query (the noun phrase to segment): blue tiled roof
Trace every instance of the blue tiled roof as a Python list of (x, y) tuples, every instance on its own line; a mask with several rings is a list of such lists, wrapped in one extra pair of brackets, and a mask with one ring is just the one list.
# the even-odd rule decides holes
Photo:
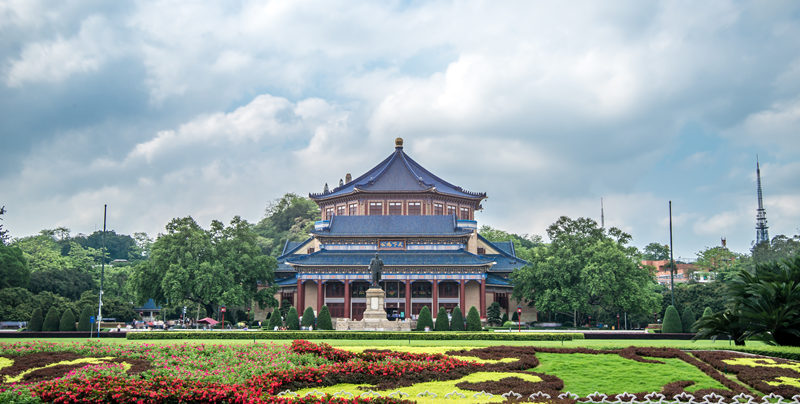
[(297, 241), (287, 240), (281, 255), (284, 255), (291, 252), (304, 243), (304, 241)]
[(513, 245), (513, 241), (504, 241), (500, 242), (492, 242), (493, 245), (506, 254), (514, 256), (515, 255)]
[(156, 305), (154, 301), (155, 300), (151, 298), (147, 300), (147, 301), (142, 307), (136, 308), (135, 309), (135, 310), (144, 311), (154, 311), (161, 310), (161, 307)]
[(455, 236), (471, 234), (471, 230), (463, 230), (456, 227), (457, 223), (455, 215), (415, 216), (392, 215), (388, 216), (348, 216), (334, 215), (328, 228), (312, 233), (321, 236), (344, 236), (348, 237), (357, 236)]
[(380, 192), (384, 191), (399, 192), (416, 192), (434, 190), (440, 193), (461, 197), (481, 200), (486, 197), (485, 193), (476, 193), (468, 191), (447, 182), (433, 174), (417, 163), (404, 153), (402, 147), (397, 147), (391, 155), (361, 176), (326, 193), (309, 195), (312, 199), (322, 200), (349, 194), (358, 190), (370, 192)]
[[(473, 266), (488, 265), (494, 262), (491, 258), (480, 256), (461, 250), (450, 250), (446, 251), (380, 251), (379, 255), (385, 266)], [(334, 251), (322, 250), (311, 254), (287, 257), (286, 262), (290, 264), (324, 266), (360, 266), (367, 267), (375, 255), (375, 251)]]
[(490, 274), (488, 274), (486, 280), (487, 285), (492, 286), (511, 286), (510, 282), (506, 279), (496, 275)]
[(286, 278), (277, 279), (275, 282), (276, 285), (283, 286), (288, 286), (297, 285), (297, 277), (298, 276), (294, 275)]

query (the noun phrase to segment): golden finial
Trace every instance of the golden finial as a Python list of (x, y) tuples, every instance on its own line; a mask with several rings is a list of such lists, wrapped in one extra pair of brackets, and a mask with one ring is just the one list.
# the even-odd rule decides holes
[(396, 148), (403, 148), (403, 139), (400, 137), (399, 137), (395, 139), (395, 142)]

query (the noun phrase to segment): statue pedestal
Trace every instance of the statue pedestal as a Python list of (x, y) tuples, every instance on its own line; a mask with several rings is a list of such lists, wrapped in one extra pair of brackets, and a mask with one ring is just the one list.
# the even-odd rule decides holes
[(363, 321), (369, 322), (372, 321), (387, 320), (385, 308), (385, 291), (377, 287), (370, 287), (366, 292), (366, 309), (363, 314)]
[(416, 325), (416, 321), (407, 321), (403, 320), (391, 321), (387, 319), (385, 308), (385, 291), (377, 287), (370, 287), (366, 292), (366, 309), (363, 314), (362, 320), (357, 321), (341, 318), (337, 319), (336, 326), (336, 330), (379, 331), (410, 331)]

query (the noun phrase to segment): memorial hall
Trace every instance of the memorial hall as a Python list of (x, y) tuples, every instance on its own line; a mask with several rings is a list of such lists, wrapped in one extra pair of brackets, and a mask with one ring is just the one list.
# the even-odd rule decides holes
[[(479, 234), (474, 212), (481, 210), (487, 194), (469, 191), (445, 181), (423, 167), (403, 151), (403, 139), (397, 137), (393, 152), (369, 171), (353, 179), (348, 173), (332, 190), (326, 184), (323, 193), (308, 195), (320, 208), (322, 220), (315, 223), (309, 238), (303, 241), (288, 241), (278, 261), (275, 280), (279, 286), (278, 301), (290, 301), (301, 313), (309, 306), (317, 313), (326, 304), (333, 318), (360, 320), (366, 308), (366, 292), (371, 283), (370, 262), (377, 254), (384, 264), (380, 284), (385, 293), (385, 308), (388, 319), (414, 319), (425, 305), (435, 316), (441, 306), (449, 312), (458, 305), (465, 316), (470, 307), (477, 307), (482, 318), (486, 318), (486, 308), (496, 301), (510, 316), (519, 304), (511, 300), (510, 273), (528, 263), (516, 256), (512, 241), (490, 242)], [(523, 304), (523, 321), (535, 321), (536, 311)]]

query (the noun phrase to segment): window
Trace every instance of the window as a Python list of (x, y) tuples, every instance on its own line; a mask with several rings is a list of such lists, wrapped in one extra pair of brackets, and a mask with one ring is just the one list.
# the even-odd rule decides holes
[(460, 285), (455, 282), (447, 282), (442, 282), (438, 284), (439, 291), (438, 292), (438, 298), (459, 298), (459, 291)]
[(400, 202), (389, 202), (389, 215), (402, 215), (402, 203)]
[(421, 215), (421, 203), (419, 202), (408, 202), (408, 215)]
[(465, 220), (470, 220), (470, 210), (471, 209), (462, 207), (461, 209), (460, 207), (460, 219)]
[(339, 298), (344, 297), (344, 284), (341, 282), (325, 282), (325, 297), (330, 298)]
[(434, 212), (432, 213), (435, 215), (444, 215), (444, 211), (443, 206), (441, 203), (434, 203), (433, 208)]
[(369, 212), (368, 210), (369, 215), (381, 215), (383, 214), (382, 209), (382, 202), (370, 202), (369, 205)]
[(315, 249), (312, 247), (311, 247), (307, 249), (307, 254), (311, 254), (315, 252)]
[(448, 205), (447, 208), (447, 215), (455, 215), (457, 214), (456, 207)]
[(349, 204), (349, 208), (348, 206), (349, 211), (349, 215), (353, 216), (357, 215), (357, 204), (355, 203)]
[(482, 247), (478, 247), (477, 250), (478, 255), (484, 255), (486, 254), (485, 250), (486, 249)]
[(334, 213), (334, 209), (332, 208), (326, 208), (325, 220), (331, 220), (332, 217)]
[(337, 215), (344, 215), (345, 213), (345, 206), (343, 205), (337, 207)]

